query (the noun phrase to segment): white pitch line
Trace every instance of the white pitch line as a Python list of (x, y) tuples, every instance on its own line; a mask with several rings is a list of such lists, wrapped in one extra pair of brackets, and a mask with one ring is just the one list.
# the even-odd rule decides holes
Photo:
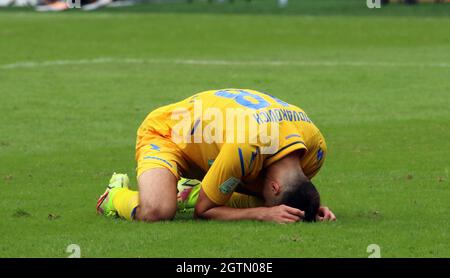
[(0, 69), (4, 70), (22, 68), (36, 68), (57, 66), (76, 65), (105, 64), (115, 63), (124, 64), (171, 64), (216, 66), (302, 66), (312, 66), (335, 67), (343, 66), (356, 67), (421, 67), (444, 68), (450, 68), (450, 63), (440, 63), (392, 62), (380, 62), (358, 61), (262, 61), (244, 61), (222, 60), (207, 60), (185, 59), (148, 59), (126, 58), (94, 58), (92, 59), (68, 60), (31, 61), (25, 61), (6, 64), (0, 64)]

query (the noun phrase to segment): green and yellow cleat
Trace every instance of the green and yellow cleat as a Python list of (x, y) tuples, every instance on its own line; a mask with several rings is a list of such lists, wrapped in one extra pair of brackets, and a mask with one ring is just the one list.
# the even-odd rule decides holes
[(107, 187), (105, 191), (99, 198), (97, 202), (96, 209), (98, 214), (104, 215), (110, 217), (117, 217), (117, 212), (114, 208), (112, 200), (112, 197), (117, 189), (124, 188), (129, 188), (129, 179), (127, 174), (114, 173), (111, 178)]
[(194, 208), (198, 197), (201, 186), (201, 182), (197, 180), (193, 179), (181, 178), (177, 185), (177, 207), (178, 211), (184, 211), (188, 209)]

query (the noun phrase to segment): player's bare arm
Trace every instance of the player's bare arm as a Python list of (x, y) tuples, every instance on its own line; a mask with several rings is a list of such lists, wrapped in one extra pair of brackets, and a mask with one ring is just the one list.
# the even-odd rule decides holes
[(304, 216), (304, 212), (300, 210), (284, 205), (280, 205), (272, 207), (239, 208), (233, 208), (225, 206), (218, 206), (208, 198), (202, 189), (201, 190), (195, 209), (194, 215), (196, 218), (222, 220), (256, 220), (283, 223), (287, 223), (300, 221)]

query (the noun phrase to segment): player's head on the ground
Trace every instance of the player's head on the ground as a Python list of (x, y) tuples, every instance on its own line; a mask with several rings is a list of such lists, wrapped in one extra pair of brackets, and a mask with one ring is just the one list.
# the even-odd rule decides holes
[(280, 197), (280, 204), (284, 204), (288, 206), (297, 208), (305, 212), (305, 216), (304, 221), (310, 222), (315, 221), (318, 211), (320, 207), (320, 195), (314, 185), (309, 181), (294, 181), (293, 183), (284, 185), (285, 189), (281, 192)]
[(304, 221), (315, 221), (317, 213), (320, 207), (320, 195), (318, 191), (311, 181), (304, 175), (299, 162), (300, 153), (296, 152), (274, 163), (266, 169), (266, 173), (264, 181), (263, 193), (266, 205), (270, 206), (274, 206), (283, 204), (289, 206), (297, 208), (305, 212), (305, 216)]

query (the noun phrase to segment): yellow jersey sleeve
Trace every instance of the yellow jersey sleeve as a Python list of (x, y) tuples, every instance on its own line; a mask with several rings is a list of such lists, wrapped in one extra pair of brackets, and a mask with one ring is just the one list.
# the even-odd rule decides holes
[(264, 166), (266, 167), (282, 158), (295, 151), (300, 150), (304, 150), (305, 152), (308, 150), (307, 146), (305, 142), (304, 133), (300, 133), (294, 124), (285, 124), (280, 126), (279, 142), (279, 146), (276, 152), (267, 156), (264, 162)]
[(259, 153), (256, 146), (247, 144), (224, 144), (215, 160), (202, 181), (202, 189), (211, 201), (218, 205), (225, 205), (230, 198), (236, 188), (245, 176), (246, 176), (252, 171), (256, 157)]

